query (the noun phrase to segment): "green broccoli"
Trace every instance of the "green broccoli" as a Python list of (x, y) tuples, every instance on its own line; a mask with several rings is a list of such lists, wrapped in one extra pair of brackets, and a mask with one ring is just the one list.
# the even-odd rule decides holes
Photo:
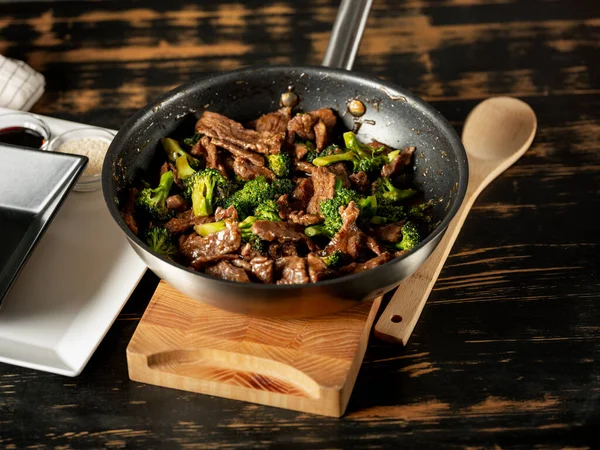
[(253, 216), (247, 216), (243, 221), (238, 223), (241, 233), (242, 237), (242, 241), (246, 243), (250, 243), (253, 248), (261, 253), (264, 253), (266, 249), (265, 246), (265, 242), (261, 240), (259, 236), (255, 234), (251, 231), (252, 226), (258, 219)]
[(168, 158), (171, 162), (176, 163), (177, 158), (183, 156), (186, 158), (188, 163), (192, 168), (197, 170), (200, 166), (201, 161), (183, 150), (180, 145), (177, 141), (171, 138), (162, 138), (161, 143), (166, 153)]
[(276, 200), (282, 195), (286, 194), (291, 195), (294, 190), (296, 186), (294, 182), (287, 178), (281, 178), (283, 179), (278, 179), (271, 183), (271, 188), (270, 199)]
[(345, 161), (352, 162), (354, 172), (364, 171), (365, 173), (370, 174), (380, 170), (382, 166), (388, 162), (386, 156), (381, 153), (384, 148), (376, 149), (362, 143), (358, 140), (353, 132), (346, 132), (343, 136), (347, 151), (340, 153), (331, 150), (328, 155), (324, 150), (319, 156), (312, 161), (315, 166), (325, 166), (337, 162), (341, 162)]
[(382, 224), (393, 223), (398, 222), (406, 218), (406, 214), (404, 206), (400, 205), (388, 204), (378, 204), (376, 214), (370, 218), (370, 222), (374, 224)]
[(328, 227), (324, 224), (319, 224), (306, 227), (304, 231), (305, 235), (309, 237), (323, 236), (327, 237), (331, 239), (335, 234), (335, 232), (332, 232), (332, 228)]
[(360, 216), (363, 218), (369, 218), (375, 216), (377, 213), (378, 207), (377, 200), (375, 194), (367, 197), (359, 199), (357, 205), (360, 210)]
[(176, 159), (175, 164), (177, 171), (177, 175), (181, 180), (185, 180), (195, 174), (197, 172), (189, 164), (187, 157), (183, 156), (178, 156)]
[(195, 132), (195, 134), (193, 136), (183, 139), (183, 143), (188, 146), (191, 147), (192, 147), (201, 139), (202, 135), (201, 133)]
[(374, 193), (377, 197), (378, 201), (383, 204), (390, 203), (400, 202), (410, 198), (417, 194), (417, 191), (413, 189), (400, 189), (395, 187), (390, 179), (382, 176), (373, 183), (373, 187)]
[(386, 157), (389, 163), (390, 162), (391, 162), (399, 156), (401, 152), (401, 150), (394, 150), (387, 154)]
[(222, 207), (227, 208), (233, 205), (237, 211), (240, 218), (241, 219), (251, 215), (257, 206), (269, 200), (273, 199), (273, 187), (264, 177), (260, 176), (252, 180), (247, 181), (242, 188), (238, 190), (226, 198), (222, 200)]
[(218, 170), (208, 168), (195, 173), (186, 180), (186, 196), (192, 200), (192, 209), (195, 216), (207, 216), (213, 214), (214, 208), (218, 200), (224, 196), (228, 190), (230, 183)]
[(155, 227), (146, 231), (144, 237), (146, 242), (152, 251), (162, 256), (171, 257), (177, 253), (177, 248), (173, 241), (172, 236), (166, 228), (162, 227)]
[(335, 250), (334, 252), (328, 255), (320, 256), (321, 260), (325, 263), (328, 268), (335, 268), (341, 265), (345, 257), (344, 251), (339, 250)]
[(284, 178), (288, 176), (290, 172), (291, 168), (291, 159), (288, 153), (284, 152), (281, 152), (277, 154), (271, 154), (266, 156), (267, 163), (267, 167), (274, 173), (276, 177), (280, 178)]
[(424, 223), (431, 223), (433, 219), (433, 213), (432, 209), (434, 205), (433, 199), (429, 201), (412, 206), (409, 210), (408, 215), (412, 220), (420, 221)]
[(307, 149), (307, 153), (306, 154), (305, 159), (307, 162), (312, 163), (314, 159), (318, 156), (318, 153), (313, 142), (307, 140), (305, 141), (296, 141), (296, 143), (302, 145)]
[(273, 222), (281, 221), (281, 218), (279, 216), (279, 207), (274, 200), (269, 200), (257, 206), (254, 211), (254, 216), (259, 220), (265, 220)]
[(193, 227), (197, 234), (201, 236), (205, 237), (211, 234), (221, 231), (226, 228), (226, 221), (218, 221), (216, 222), (212, 222), (200, 224)]
[(166, 201), (174, 181), (174, 177), (172, 171), (167, 171), (161, 176), (159, 184), (156, 188), (144, 188), (138, 193), (135, 202), (135, 204), (139, 211), (150, 216), (151, 218), (159, 220), (167, 220), (173, 215), (172, 211), (167, 208)]
[(420, 241), (420, 235), (418, 230), (414, 223), (407, 221), (402, 227), (402, 238), (399, 242), (395, 244), (395, 247), (400, 250), (410, 250), (418, 245)]

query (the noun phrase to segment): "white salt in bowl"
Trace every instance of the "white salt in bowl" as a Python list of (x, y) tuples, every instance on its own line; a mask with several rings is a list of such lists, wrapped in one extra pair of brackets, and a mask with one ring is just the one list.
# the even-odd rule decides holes
[(63, 133), (50, 140), (43, 148), (43, 150), (58, 152), (75, 154), (87, 156), (89, 160), (85, 170), (75, 185), (74, 190), (82, 192), (88, 192), (95, 191), (101, 188), (101, 176), (102, 166), (106, 152), (115, 135), (113, 132), (102, 128), (92, 127), (86, 127), (71, 130)]

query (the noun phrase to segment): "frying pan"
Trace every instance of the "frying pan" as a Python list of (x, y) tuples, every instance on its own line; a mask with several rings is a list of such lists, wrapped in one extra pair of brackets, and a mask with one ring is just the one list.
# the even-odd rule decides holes
[[(281, 66), (248, 68), (209, 76), (179, 87), (163, 95), (134, 114), (120, 129), (109, 148), (103, 165), (102, 186), (107, 207), (133, 248), (153, 272), (189, 297), (235, 313), (276, 317), (307, 317), (335, 312), (389, 291), (414, 272), (434, 250), (463, 200), (468, 178), (467, 158), (461, 142), (452, 126), (431, 106), (411, 93), (391, 83), (350, 71), (357, 51), (372, 0), (342, 0), (322, 66)], [(243, 123), (280, 107), (281, 94), (293, 90), (299, 101), (296, 111), (309, 111), (327, 107), (335, 110), (346, 128), (355, 130), (359, 122), (358, 138), (365, 142), (375, 139), (394, 148), (416, 146), (414, 181), (427, 199), (435, 199), (435, 215), (440, 225), (413, 250), (375, 269), (334, 279), (303, 285), (272, 285), (240, 283), (212, 278), (151, 252), (145, 243), (128, 228), (119, 211), (130, 187), (158, 172), (162, 151), (159, 145), (159, 138), (172, 135), (184, 137), (193, 133), (195, 123), (204, 110), (218, 112)], [(348, 102), (354, 99), (362, 101), (366, 107), (366, 113), (357, 119), (347, 112)]]

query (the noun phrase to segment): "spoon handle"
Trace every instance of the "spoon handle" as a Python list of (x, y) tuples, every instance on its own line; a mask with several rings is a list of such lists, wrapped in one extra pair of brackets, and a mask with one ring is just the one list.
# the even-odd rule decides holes
[(409, 277), (400, 284), (375, 326), (375, 336), (380, 339), (404, 345), (406, 344), (418, 320), (431, 291), (437, 279), (464, 222), (473, 204), (483, 187), (483, 183), (472, 182), (474, 178), (470, 177), (466, 193), (461, 206), (448, 227), (437, 248), (421, 266)]

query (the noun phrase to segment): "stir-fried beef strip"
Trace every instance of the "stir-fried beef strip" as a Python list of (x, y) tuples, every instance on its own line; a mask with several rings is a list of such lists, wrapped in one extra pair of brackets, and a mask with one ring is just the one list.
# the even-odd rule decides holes
[(222, 279), (231, 281), (235, 281), (245, 283), (250, 283), (250, 280), (246, 271), (242, 268), (236, 267), (229, 262), (225, 261), (220, 261), (218, 264), (211, 266), (206, 269), (206, 273), (214, 277)]
[(408, 147), (402, 151), (398, 157), (393, 160), (382, 167), (381, 172), (381, 177), (391, 177), (395, 175), (410, 166), (411, 162), (412, 156), (416, 148), (414, 147)]
[(305, 258), (294, 256), (286, 256), (280, 258), (275, 261), (275, 270), (278, 275), (277, 284), (301, 284), (308, 283), (310, 280), (307, 273)]
[(206, 156), (206, 167), (218, 170), (225, 176), (228, 175), (224, 164), (220, 161), (217, 148), (216, 146), (208, 136), (203, 136), (197, 144), (203, 148)]
[(250, 123), (250, 127), (260, 132), (285, 133), (289, 122), (291, 118), (291, 107), (283, 107), (277, 111), (263, 115), (255, 121)]
[(236, 221), (238, 220), (238, 213), (235, 207), (232, 205), (225, 209), (221, 207), (217, 207), (214, 214), (215, 221), (219, 221), (223, 220), (228, 219)]
[(366, 194), (370, 191), (371, 187), (367, 174), (363, 171), (360, 171), (355, 174), (351, 174), (349, 177), (349, 180), (353, 189), (362, 194)]
[(260, 281), (264, 283), (273, 283), (273, 269), (274, 261), (264, 256), (259, 256), (251, 259), (250, 261), (251, 271), (254, 276)]
[(275, 154), (280, 152), (285, 133), (273, 133), (266, 131), (261, 132), (254, 130), (244, 128), (241, 124), (220, 114), (208, 111), (205, 111), (196, 124), (196, 131), (201, 134), (208, 136), (214, 139), (232, 144), (241, 148), (251, 150), (263, 154)]
[(164, 224), (164, 227), (172, 234), (178, 234), (183, 233), (192, 228), (193, 226), (215, 221), (213, 216), (207, 216), (203, 217), (201, 216), (195, 217), (191, 209), (183, 212), (174, 217)]
[(182, 211), (186, 209), (187, 205), (185, 200), (180, 195), (176, 194), (177, 195), (172, 195), (167, 198), (166, 200), (166, 204), (168, 209), (176, 210), (180, 210)]
[[(364, 162), (364, 150), (349, 141), (336, 130), (336, 114), (329, 108), (295, 114), (287, 106), (243, 124), (217, 113), (205, 111), (196, 123), (196, 135), (179, 143), (181, 147), (167, 148), (164, 162), (150, 180), (160, 177), (160, 183), (132, 188), (122, 204), (122, 215), (127, 226), (146, 241), (152, 250), (177, 262), (216, 278), (239, 282), (290, 284), (312, 283), (372, 269), (402, 255), (415, 246), (433, 221), (425, 219), (426, 209), (410, 209), (423, 203), (420, 199), (394, 200), (394, 189), (404, 189), (410, 177), (399, 177), (411, 171), (415, 147), (407, 147), (399, 151), (374, 140), (366, 145), (373, 149), (373, 154), (387, 157)], [(188, 153), (187, 164), (177, 159), (181, 151)], [(355, 152), (350, 158), (336, 154)], [(138, 205), (141, 198), (147, 199), (148, 204)], [(166, 192), (159, 192), (164, 180)], [(391, 152), (398, 155), (389, 162)]]
[(307, 207), (307, 212), (311, 214), (318, 214), (320, 211), (320, 203), (324, 200), (333, 198), (335, 191), (335, 183), (336, 179), (334, 174), (325, 167), (316, 167), (312, 173), (312, 179), (314, 194)]
[(191, 261), (199, 257), (208, 257), (218, 255), (224, 255), (235, 251), (241, 246), (241, 234), (238, 226), (235, 222), (231, 224), (228, 223), (226, 228), (216, 233), (211, 234), (205, 237), (195, 234), (189, 235), (180, 245), (180, 252)]
[(274, 173), (270, 169), (253, 164), (250, 160), (241, 157), (237, 157), (234, 161), (233, 166), (233, 171), (243, 180), (252, 180), (260, 176), (264, 176), (267, 180), (272, 181), (276, 178)]

